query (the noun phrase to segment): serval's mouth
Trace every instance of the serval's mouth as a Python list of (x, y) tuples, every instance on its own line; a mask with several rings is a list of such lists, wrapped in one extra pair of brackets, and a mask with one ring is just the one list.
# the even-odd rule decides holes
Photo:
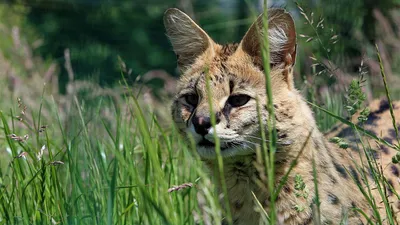
[[(220, 147), (221, 155), (223, 158), (233, 157), (239, 155), (248, 155), (254, 153), (254, 150), (249, 145), (245, 143), (240, 141), (228, 142), (221, 141), (220, 143)], [(197, 151), (199, 155), (203, 158), (208, 159), (213, 159), (217, 157), (215, 146), (215, 143), (204, 138), (197, 144)]]
[[(224, 151), (225, 149), (237, 146), (241, 146), (242, 144), (242, 142), (234, 142), (236, 143), (230, 142), (220, 142), (220, 147), (221, 151)], [(215, 143), (212, 142), (203, 137), (201, 141), (197, 144), (200, 147), (211, 148), (215, 148)]]

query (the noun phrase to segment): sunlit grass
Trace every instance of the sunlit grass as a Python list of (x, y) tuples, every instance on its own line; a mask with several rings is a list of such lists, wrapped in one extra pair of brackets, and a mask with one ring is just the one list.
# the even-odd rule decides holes
[[(2, 146), (11, 150), (11, 154), (5, 155), (2, 151), (0, 175), (0, 224), (176, 224), (194, 224), (206, 215), (213, 221), (221, 220), (221, 216), (214, 190), (205, 172), (201, 161), (192, 156), (187, 146), (173, 128), (166, 129), (159, 126), (158, 121), (152, 114), (145, 115), (134, 98), (126, 96), (126, 101), (131, 106), (124, 111), (112, 105), (98, 105), (96, 114), (75, 100), (73, 105), (75, 114), (69, 122), (74, 131), (65, 132), (61, 122), (57, 122), (57, 112), (52, 118), (54, 119), (44, 131), (31, 130), (10, 113), (1, 112)], [(100, 115), (103, 107), (114, 108), (114, 120), (108, 121)], [(23, 134), (33, 133), (38, 136), (27, 139), (17, 140), (11, 134)], [(178, 191), (169, 188), (190, 182), (190, 185)], [(203, 199), (204, 205), (198, 204), (198, 199)], [(41, 146), (45, 147), (40, 158)]]

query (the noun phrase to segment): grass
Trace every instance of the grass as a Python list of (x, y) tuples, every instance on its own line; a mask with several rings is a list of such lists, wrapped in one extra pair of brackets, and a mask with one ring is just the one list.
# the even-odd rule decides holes
[[(265, 85), (267, 98), (266, 101), (267, 102), (268, 120), (266, 125), (268, 128), (268, 139), (266, 139), (262, 128), (261, 135), (263, 144), (268, 140), (268, 149), (264, 144), (262, 147), (265, 165), (265, 174), (268, 179), (267, 183), (268, 191), (273, 194), (270, 194), (269, 211), (269, 218), (268, 222), (273, 225), (277, 219), (275, 202), (279, 193), (280, 192), (276, 193), (275, 180), (275, 157), (277, 136), (274, 109), (273, 105), (272, 84), (270, 73), (270, 49), (268, 35), (268, 15), (267, 0), (264, 0), (264, 11), (262, 17), (263, 21), (263, 25), (262, 29), (265, 36), (262, 38), (260, 38), (261, 48), (262, 61), (264, 70), (265, 80)], [(260, 122), (260, 126), (264, 127), (265, 126), (261, 121), (261, 115), (259, 112), (258, 117)]]
[[(215, 187), (201, 161), (173, 127), (162, 127), (156, 115), (144, 110), (141, 103), (131, 93), (125, 96), (126, 107), (117, 106), (110, 101), (101, 99), (95, 104), (88, 105), (77, 98), (72, 99), (72, 108), (68, 117), (69, 131), (66, 130), (56, 104), (50, 105), (41, 104), (38, 112), (32, 112), (27, 108), (24, 114), (31, 113), (32, 121), (21, 120), (15, 115), (20, 115), (21, 107), (8, 111), (0, 111), (2, 136), (0, 140), (1, 148), (11, 150), (6, 154), (2, 153), (0, 160), (0, 224), (188, 224), (219, 224), (224, 216)], [(342, 120), (362, 133), (363, 129), (326, 110), (320, 108), (331, 117)], [(385, 184), (379, 176), (379, 170), (374, 170), (383, 195)], [(272, 224), (272, 211), (263, 212), (265, 220)], [(369, 194), (370, 190), (361, 187), (360, 191), (376, 205)], [(114, 116), (111, 120), (101, 114), (106, 109), (111, 111)], [(41, 111), (53, 112), (46, 118), (42, 118)], [(377, 167), (370, 158), (367, 162), (371, 168)], [(389, 144), (371, 134), (366, 134), (385, 144)], [(26, 141), (23, 137), (26, 133), (29, 137)], [(318, 176), (316, 169), (313, 175)], [(19, 104), (23, 106), (23, 99)]]
[[(221, 220), (219, 205), (215, 199), (213, 186), (203, 170), (201, 161), (192, 156), (189, 150), (174, 129), (165, 130), (159, 126), (158, 121), (153, 115), (146, 117), (134, 98), (126, 96), (126, 101), (132, 103), (125, 111), (116, 107), (114, 113), (115, 117), (113, 121), (106, 121), (101, 115), (101, 110), (106, 106), (100, 101), (93, 114), (75, 98), (74, 113), (70, 120), (72, 130), (65, 132), (57, 112), (52, 115), (53, 119), (42, 133), (32, 127), (40, 127), (40, 113), (36, 120), (38, 124), (27, 124), (16, 119), (14, 110), (9, 113), (1, 112), (2, 148), (9, 148), (11, 153), (0, 158), (1, 166), (0, 224), (176, 224), (195, 224), (194, 212), (203, 217), (205, 212), (214, 221)], [(189, 182), (193, 185), (182, 190), (168, 192), (169, 188)], [(31, 139), (18, 141), (11, 134), (24, 134), (29, 132)], [(203, 199), (207, 205), (200, 207), (196, 199)], [(41, 146), (44, 146), (43, 156), (39, 157)]]

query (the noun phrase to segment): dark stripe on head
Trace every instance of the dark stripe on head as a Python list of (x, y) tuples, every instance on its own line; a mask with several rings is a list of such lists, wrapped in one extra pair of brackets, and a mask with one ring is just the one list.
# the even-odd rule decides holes
[(235, 81), (231, 80), (229, 82), (229, 90), (230, 94), (232, 94), (234, 86), (234, 82)]
[(227, 126), (229, 129), (230, 125), (230, 120), (229, 116), (232, 109), (232, 106), (229, 104), (225, 104), (224, 108), (222, 109), (222, 113), (224, 116), (227, 122)]

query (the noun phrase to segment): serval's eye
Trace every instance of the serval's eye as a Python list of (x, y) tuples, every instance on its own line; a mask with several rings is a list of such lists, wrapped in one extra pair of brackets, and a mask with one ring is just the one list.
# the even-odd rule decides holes
[(186, 102), (192, 106), (194, 107), (197, 106), (199, 98), (198, 99), (198, 95), (194, 94), (189, 94), (184, 96)]
[(244, 105), (250, 100), (250, 96), (242, 94), (238, 95), (234, 95), (229, 97), (228, 99), (228, 103), (233, 107), (239, 107)]

